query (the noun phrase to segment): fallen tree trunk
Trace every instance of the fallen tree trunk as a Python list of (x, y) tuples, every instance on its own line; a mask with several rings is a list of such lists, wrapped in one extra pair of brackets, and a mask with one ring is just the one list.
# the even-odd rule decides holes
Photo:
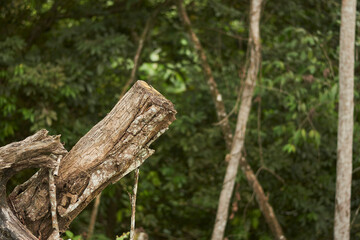
[[(171, 102), (167, 100), (154, 89), (142, 81), (138, 81), (116, 105), (108, 115), (79, 140), (68, 154), (57, 137), (47, 136), (47, 131), (43, 130), (20, 142), (10, 144), (0, 148), (0, 239), (47, 239), (52, 233), (53, 229), (51, 219), (49, 196), (48, 168), (53, 169), (57, 164), (58, 156), (64, 156), (60, 163), (58, 174), (55, 178), (58, 222), (60, 231), (64, 231), (78, 214), (108, 185), (116, 182), (127, 174), (141, 165), (155, 151), (150, 149), (149, 145), (161, 135), (175, 119), (176, 112)], [(16, 172), (23, 168), (41, 168), (34, 176), (24, 183), (16, 187), (6, 200), (5, 186), (8, 179)]]

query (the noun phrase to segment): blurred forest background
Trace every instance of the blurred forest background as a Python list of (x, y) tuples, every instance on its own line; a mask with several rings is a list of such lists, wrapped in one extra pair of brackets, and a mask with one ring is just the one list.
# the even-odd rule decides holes
[[(141, 167), (136, 213), (136, 225), (147, 233), (151, 239), (209, 239), (214, 225), (219, 196), (227, 163), (223, 160), (227, 152), (211, 96), (198, 55), (181, 21), (175, 4), (171, 1), (153, 0), (1, 0), (0, 6), (0, 146), (20, 140), (43, 128), (49, 130), (51, 135), (62, 134), (61, 138), (68, 150), (93, 126), (109, 112), (118, 100), (134, 68), (134, 58), (138, 50), (139, 42), (143, 44), (135, 77), (146, 81), (176, 105), (177, 119), (163, 136), (151, 146), (157, 151)], [(244, 154), (258, 178), (288, 239), (332, 239), (336, 170), (339, 32), (341, 3), (335, 0), (279, 0), (263, 2), (261, 22), (262, 63), (247, 127)], [(215, 0), (185, 1), (185, 6), (196, 33), (204, 49), (229, 115), (229, 122), (234, 132), (239, 102), (239, 95), (248, 62), (249, 1)], [(272, 239), (271, 233), (258, 206), (252, 190), (243, 174), (238, 172), (225, 236), (229, 239)], [(129, 231), (131, 210), (128, 193), (132, 190), (133, 179), (131, 175), (110, 186), (102, 194), (93, 239), (110, 239)], [(360, 208), (360, 179), (359, 78), (355, 77), (354, 165), (351, 208), (351, 236), (355, 239), (360, 238), (360, 217), (357, 216)], [(91, 204), (77, 217), (66, 234), (67, 238), (79, 239), (87, 233), (92, 208)], [(36, 170), (20, 172), (9, 184), (9, 190), (32, 175)], [(360, 36), (356, 36), (355, 60), (359, 59)], [(355, 67), (355, 76), (360, 74), (358, 60)], [(360, 26), (359, 14), (356, 23)]]

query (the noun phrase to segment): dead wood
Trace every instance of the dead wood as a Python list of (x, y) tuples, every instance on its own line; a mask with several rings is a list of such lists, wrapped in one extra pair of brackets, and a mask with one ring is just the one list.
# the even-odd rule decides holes
[[(56, 169), (58, 155), (65, 155), (61, 161), (58, 171), (58, 176), (55, 176), (57, 207), (57, 218), (60, 231), (65, 231), (74, 218), (108, 185), (116, 182), (127, 174), (140, 166), (154, 151), (149, 148), (150, 144), (162, 134), (175, 119), (176, 112), (171, 102), (166, 99), (154, 89), (142, 81), (138, 81), (116, 105), (108, 115), (79, 140), (68, 154), (59, 141), (59, 136), (47, 136), (47, 131), (43, 130), (20, 142), (10, 144), (0, 148), (0, 221), (0, 239), (47, 239), (53, 231), (49, 199), (49, 169)], [(5, 186), (7, 181), (14, 173), (23, 169), (34, 167), (41, 168), (36, 174), (23, 184), (17, 186), (7, 199)]]

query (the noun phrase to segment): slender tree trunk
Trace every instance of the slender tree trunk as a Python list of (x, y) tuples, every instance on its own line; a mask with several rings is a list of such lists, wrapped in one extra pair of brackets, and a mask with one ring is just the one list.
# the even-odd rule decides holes
[(199, 55), (201, 63), (211, 94), (213, 101), (215, 105), (217, 116), (220, 123), (220, 126), (225, 139), (226, 145), (228, 150), (230, 150), (233, 136), (231, 130), (230, 126), (228, 122), (225, 106), (223, 101), (222, 96), (218, 89), (209, 64), (208, 63), (206, 55), (204, 50), (200, 42), (200, 41), (195, 33), (192, 29), (190, 20), (188, 16), (185, 8), (183, 4), (183, 0), (178, 0), (178, 11), (180, 16), (193, 44)]
[(129, 87), (136, 79), (136, 73), (139, 66), (140, 60), (140, 58), (144, 44), (145, 41), (150, 28), (151, 24), (153, 20), (153, 16), (150, 16), (146, 22), (145, 26), (139, 40), (138, 46), (133, 60), (134, 64), (133, 68), (132, 69), (130, 77), (126, 83), (125, 84), (120, 94), (120, 96), (119, 98), (121, 99)]
[(261, 210), (273, 234), (276, 239), (285, 239), (281, 226), (278, 222), (272, 207), (269, 203), (260, 184), (250, 166), (242, 155), (243, 148), (245, 139), (246, 127), (251, 107), (251, 103), (261, 60), (260, 30), (259, 30), (261, 7), (262, 0), (252, 0), (250, 10), (250, 33), (248, 45), (250, 49), (250, 63), (248, 68), (244, 87), (241, 98), (241, 104), (238, 116), (235, 134), (233, 139), (229, 163), (226, 172), (221, 193), (220, 195), (219, 202), (214, 229), (213, 228), (212, 240), (222, 240), (224, 235), (228, 216), (228, 211), (239, 164), (255, 194)]
[[(241, 158), (241, 156), (245, 138), (246, 126), (251, 106), (251, 101), (259, 68), (260, 60), (260, 39), (259, 26), (261, 6), (261, 1), (251, 1), (250, 16), (250, 33), (248, 46), (250, 49), (250, 62), (241, 99), (241, 104), (238, 116), (235, 134), (235, 136), (233, 140), (229, 163), (226, 172), (219, 200), (215, 224), (212, 235), (212, 240), (222, 240), (224, 235), (228, 216), (228, 212), (239, 164), (241, 159), (245, 162), (245, 158)], [(242, 170), (246, 173), (248, 168), (246, 166), (242, 166)]]
[(353, 118), (354, 104), (353, 100), (354, 92), (354, 53), (356, 10), (356, 0), (342, 0), (341, 17), (340, 42), (339, 82), (340, 89), (339, 98), (339, 110), (337, 152), (337, 168), (336, 187), (335, 208), (334, 231), (334, 240), (346, 240), (350, 239), (350, 212), (352, 169), (352, 157), (353, 135)]
[[(230, 201), (234, 186), (237, 169), (239, 164), (255, 194), (260, 207), (271, 230), (277, 239), (285, 239), (280, 225), (278, 222), (273, 210), (266, 197), (262, 188), (250, 166), (245, 158), (241, 158), (241, 150), (236, 161), (235, 157), (230, 156), (233, 160), (227, 167), (223, 188), (220, 198), (213, 235), (212, 239), (222, 239), (224, 234), (228, 216), (228, 212)], [(237, 144), (233, 143), (231, 129), (229, 125), (225, 108), (220, 92), (219, 92), (204, 50), (196, 34), (192, 29), (190, 20), (183, 5), (183, 0), (178, 0), (178, 10), (184, 25), (189, 34), (191, 40), (199, 55), (201, 62), (213, 100), (215, 104), (217, 114), (228, 150), (231, 150)], [(249, 42), (253, 49), (252, 54), (251, 67), (249, 67), (246, 84), (242, 97), (242, 103), (239, 114), (243, 111), (242, 116), (247, 116), (241, 118), (243, 128), (242, 130), (244, 135), (248, 113), (244, 111), (250, 111), (251, 99), (258, 72), (260, 59), (260, 41), (259, 26), (261, 1), (257, 1), (251, 13), (252, 19), (257, 22), (257, 30), (252, 30), (255, 35), (256, 39)], [(256, 28), (256, 23), (253, 27)], [(244, 139), (242, 139), (242, 144)]]
[(101, 197), (101, 193), (97, 196), (96, 196), (92, 211), (89, 225), (88, 230), (87, 236), (87, 240), (90, 240), (92, 237), (94, 231), (97, 215), (100, 203)]
[(142, 33), (139, 39), (138, 46), (133, 60), (134, 64), (133, 68), (132, 69), (131, 74), (128, 80), (125, 84), (123, 88), (119, 98), (121, 99), (131, 84), (136, 81), (136, 74), (138, 69), (140, 65), (140, 59), (141, 55), (146, 39), (156, 17), (162, 9), (163, 7), (167, 6), (170, 2), (170, 0), (167, 0), (156, 8), (148, 18)]
[[(144, 29), (139, 40), (138, 46), (134, 57), (134, 65), (132, 69), (130, 77), (122, 89), (120, 95), (120, 99), (122, 98), (129, 87), (135, 80), (136, 82), (136, 74), (139, 67), (140, 62), (140, 58), (144, 44), (145, 40), (150, 29), (151, 23), (153, 20), (153, 16), (150, 16), (146, 22)], [(100, 205), (101, 192), (96, 198), (95, 203), (98, 202), (98, 204), (95, 204), (93, 209), (92, 210), (91, 219), (88, 231), (89, 236), (88, 234), (87, 240), (91, 239), (91, 237), (93, 229), (96, 219), (98, 209), (95, 207)]]

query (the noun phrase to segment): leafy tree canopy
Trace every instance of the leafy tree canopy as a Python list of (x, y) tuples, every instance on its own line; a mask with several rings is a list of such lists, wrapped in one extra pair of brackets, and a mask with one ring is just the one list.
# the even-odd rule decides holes
[[(2, 0), (0, 6), (0, 143), (4, 145), (13, 141), (22, 139), (44, 127), (52, 134), (61, 134), (66, 148), (70, 149), (93, 125), (103, 118), (117, 101), (134, 65), (134, 57), (141, 34), (149, 18), (154, 18), (143, 49), (137, 78), (146, 80), (173, 102), (178, 112), (177, 119), (168, 131), (155, 145), (156, 152), (141, 169), (137, 211), (137, 226), (141, 227), (154, 239), (209, 239), (215, 218), (217, 203), (226, 165), (224, 159), (226, 148), (217, 122), (215, 110), (197, 55), (182, 25), (174, 3), (164, 4), (163, 0), (80, 0)], [(261, 20), (262, 64), (246, 135), (245, 153), (265, 190), (288, 239), (331, 239), (334, 210), (338, 94), (338, 55), (340, 16), (340, 2), (332, 0), (281, 0), (265, 2)], [(205, 50), (228, 112), (234, 112), (229, 117), (230, 123), (235, 126), (238, 97), (247, 63), (248, 15), (249, 1), (236, 1), (202, 0), (198, 1), (185, 1), (188, 14)], [(244, 176), (239, 175), (226, 234), (228, 239), (271, 239), (270, 233)], [(127, 191), (131, 191), (132, 179), (127, 179), (106, 189), (103, 195), (94, 239), (112, 239), (129, 230), (130, 206)], [(354, 159), (352, 210), (354, 219), (350, 232), (354, 238), (360, 237), (360, 217), (356, 218), (360, 202), (359, 193), (360, 159), (359, 104), (355, 104)], [(87, 231), (91, 208), (84, 210), (65, 235), (73, 239)], [(23, 172), (9, 184), (13, 186), (29, 177), (32, 172)], [(356, 60), (360, 39), (357, 35), (356, 40)], [(355, 78), (355, 89), (359, 89), (359, 79)], [(359, 102), (359, 93), (355, 91), (355, 103)], [(357, 62), (355, 75), (359, 75), (359, 66)], [(159, 11), (155, 18), (154, 11)]]

